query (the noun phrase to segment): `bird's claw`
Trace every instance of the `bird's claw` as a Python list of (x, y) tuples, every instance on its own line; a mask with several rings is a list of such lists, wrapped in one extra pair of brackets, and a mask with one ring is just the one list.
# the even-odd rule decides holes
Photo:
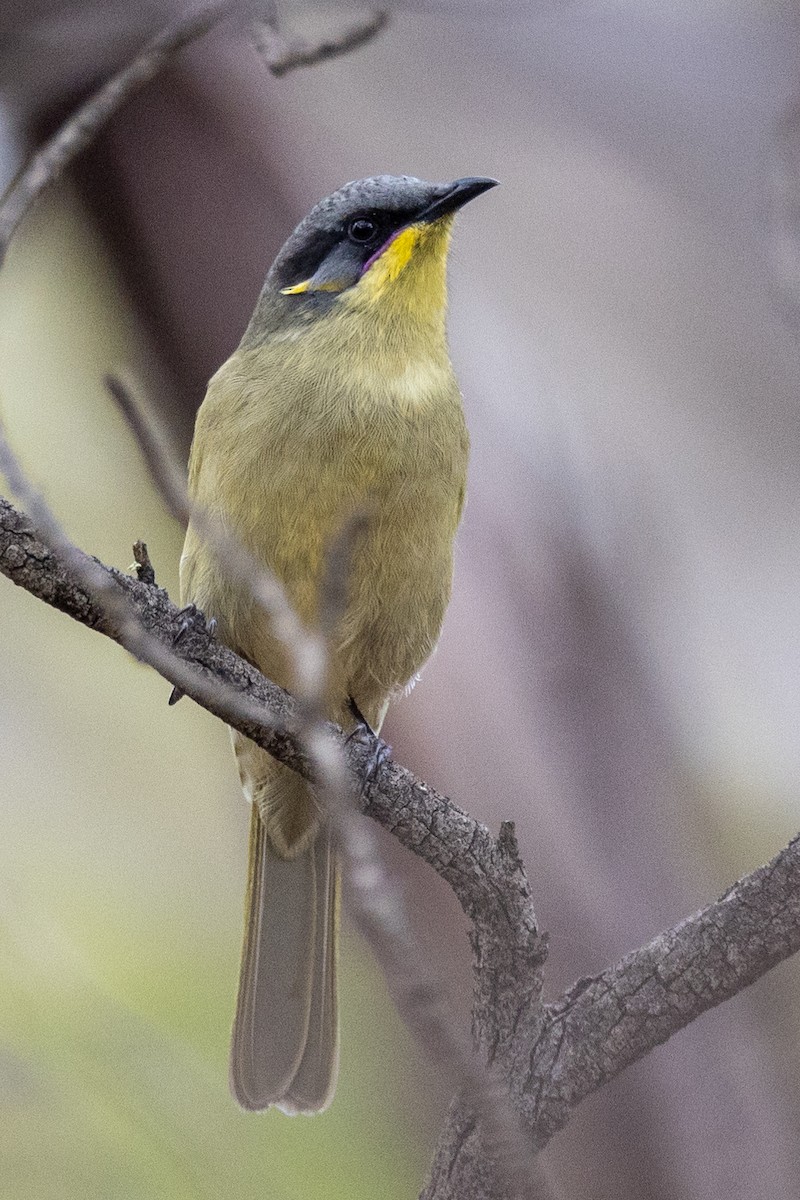
[[(180, 621), (173, 639), (173, 646), (177, 645), (189, 631), (195, 631), (212, 639), (215, 635), (217, 627), (217, 621), (214, 617), (207, 619), (202, 611), (193, 604), (189, 604), (179, 612)], [(172, 690), (168, 702), (171, 707), (175, 704), (184, 696), (183, 691), (175, 685)]]
[(372, 737), (377, 737), (377, 735), (364, 715), (353, 696), (348, 696), (347, 706), (356, 723), (355, 728), (348, 737), (348, 741), (356, 733), (360, 730), (367, 733)]
[(179, 611), (180, 622), (173, 638), (173, 645), (177, 645), (190, 630), (201, 634), (205, 634), (210, 638), (214, 637), (217, 626), (216, 617), (207, 619), (204, 613), (193, 604), (189, 604)]
[(373, 784), (381, 767), (391, 758), (392, 749), (373, 729), (361, 711), (353, 697), (348, 698), (348, 708), (355, 720), (355, 726), (348, 734), (345, 740), (345, 744), (358, 743), (365, 746), (368, 750), (367, 769), (363, 778), (362, 793)]

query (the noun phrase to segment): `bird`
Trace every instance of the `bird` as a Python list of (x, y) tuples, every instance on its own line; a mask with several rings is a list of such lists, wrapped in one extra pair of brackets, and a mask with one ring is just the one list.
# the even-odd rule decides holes
[[(437, 644), (451, 590), (455, 536), (465, 501), (469, 441), (460, 391), (452, 368), (446, 337), (447, 259), (455, 213), (497, 183), (489, 177), (467, 177), (439, 185), (408, 176), (381, 175), (348, 183), (319, 202), (289, 236), (270, 268), (239, 347), (212, 377), (197, 417), (188, 465), (191, 503), (217, 519), (258, 562), (277, 576), (302, 623), (315, 627), (327, 547), (353, 511), (364, 505), (368, 523), (352, 555), (346, 603), (330, 641), (327, 717), (350, 730), (358, 718), (378, 733), (391, 699), (411, 687)], [(330, 1104), (336, 1086), (339, 1056), (337, 981), (339, 870), (329, 822), (312, 786), (242, 735), (231, 731), (240, 780), (251, 809), (243, 949), (230, 1059), (232, 1095), (246, 1111), (276, 1107), (289, 1115), (321, 1112)], [(180, 565), (181, 599), (215, 622), (215, 636), (289, 691), (293, 683), (291, 659), (242, 579), (233, 579), (190, 519)]]

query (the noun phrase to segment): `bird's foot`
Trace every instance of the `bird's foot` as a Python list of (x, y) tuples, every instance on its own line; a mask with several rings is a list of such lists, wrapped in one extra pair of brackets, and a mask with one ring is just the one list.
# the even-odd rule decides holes
[(356, 742), (367, 747), (369, 754), (367, 761), (367, 769), (363, 778), (362, 793), (373, 784), (380, 768), (391, 758), (392, 748), (381, 739), (364, 716), (352, 695), (348, 700), (348, 708), (356, 723), (354, 727), (346, 737), (346, 744)]
[[(193, 604), (189, 604), (179, 612), (180, 621), (173, 639), (173, 646), (177, 646), (189, 631), (204, 634), (211, 640), (215, 636), (217, 625), (217, 618), (206, 619), (204, 613)], [(170, 706), (175, 705), (185, 694), (177, 687), (173, 687), (168, 702)]]

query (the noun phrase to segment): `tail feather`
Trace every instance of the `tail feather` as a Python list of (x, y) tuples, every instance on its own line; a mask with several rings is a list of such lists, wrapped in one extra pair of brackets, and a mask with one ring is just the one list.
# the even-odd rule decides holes
[(312, 993), (307, 1037), (302, 1059), (284, 1098), (278, 1106), (286, 1113), (310, 1113), (324, 1110), (333, 1098), (338, 1070), (339, 1034), (337, 976), (337, 947), (339, 907), (339, 869), (327, 830), (322, 830), (312, 850), (316, 861), (317, 923), (312, 971)]
[(249, 866), (243, 955), (236, 1015), (233, 1030), (230, 1067), (231, 1090), (244, 1109), (259, 1110), (274, 1104), (289, 1112), (315, 1112), (326, 1106), (334, 1090), (338, 1057), (338, 1016), (336, 1006), (336, 867), (328, 833), (323, 827), (312, 845), (291, 860), (276, 854), (256, 805), (252, 806)]

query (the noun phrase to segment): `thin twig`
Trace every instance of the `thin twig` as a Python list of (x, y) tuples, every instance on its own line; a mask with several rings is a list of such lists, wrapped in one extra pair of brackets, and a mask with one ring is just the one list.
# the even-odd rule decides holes
[(191, 514), (191, 504), (188, 494), (185, 472), (178, 466), (176, 457), (169, 447), (169, 439), (165, 429), (154, 415), (147, 412), (143, 404), (135, 399), (133, 385), (120, 375), (109, 373), (104, 376), (104, 382), (135, 439), (149, 473), (168, 511), (184, 529), (188, 526)]
[(287, 40), (279, 34), (274, 21), (260, 20), (254, 23), (254, 43), (271, 73), (278, 78), (297, 68), (311, 66), (348, 53), (366, 44), (379, 34), (389, 23), (389, 14), (383, 10), (378, 10), (356, 21), (338, 33), (317, 40), (302, 38)]
[(330, 641), (339, 622), (346, 612), (352, 575), (351, 568), (356, 548), (368, 530), (371, 513), (370, 506), (358, 506), (350, 513), (334, 536), (326, 552), (318, 606), (318, 622), (322, 636), (326, 641), (329, 659), (330, 653)]
[(147, 544), (140, 540), (133, 545), (136, 575), (138, 579), (144, 583), (152, 585), (156, 582), (154, 567), (150, 559)]
[(218, 0), (188, 14), (155, 35), (129, 64), (105, 83), (67, 120), (50, 140), (37, 151), (0, 201), (0, 266), (3, 261), (12, 237), (23, 218), (47, 186), (57, 180), (74, 159), (91, 143), (103, 126), (126, 101), (161, 72), (181, 49), (202, 37), (229, 15), (258, 11), (260, 16), (253, 22), (260, 32), (261, 48), (270, 71), (278, 77), (298, 67), (311, 65), (356, 49), (375, 37), (388, 24), (388, 14), (382, 11), (373, 13), (349, 26), (339, 34), (317, 40), (297, 39), (287, 43), (276, 33), (274, 20), (262, 17), (269, 0), (234, 3), (230, 0)]
[(231, 12), (232, 6), (229, 1), (211, 3), (183, 17), (154, 36), (128, 66), (113, 76), (66, 121), (57, 132), (32, 158), (20, 175), (11, 186), (0, 204), (0, 266), (3, 261), (10, 241), (20, 222), (44, 189), (61, 175), (65, 169), (93, 140), (100, 129), (127, 99), (161, 72), (182, 48), (203, 36)]

